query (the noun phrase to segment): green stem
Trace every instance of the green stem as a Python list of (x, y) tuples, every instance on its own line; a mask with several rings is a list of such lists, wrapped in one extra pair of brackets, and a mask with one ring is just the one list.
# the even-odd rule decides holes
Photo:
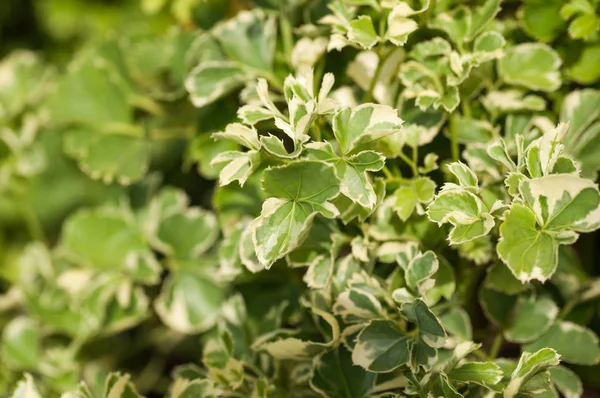
[(389, 56), (393, 51), (388, 51), (385, 55), (381, 56), (378, 51), (378, 63), (376, 68), (374, 74), (367, 91), (365, 93), (362, 101), (363, 103), (370, 102), (373, 96), (373, 92), (378, 80), (385, 62)]
[(263, 73), (262, 76), (263, 77), (267, 80), (269, 84), (280, 92), (284, 92), (284, 87), (283, 82), (281, 82), (279, 78), (277, 78), (274, 74), (270, 73)]
[(462, 102), (461, 100), (461, 108), (463, 112), (464, 116), (469, 117), (469, 119), (472, 115), (471, 108), (468, 102), (468, 101), (463, 100)]
[(405, 163), (411, 167), (412, 172), (415, 177), (418, 176), (418, 172), (417, 165), (407, 156), (402, 152), (399, 152), (399, 156)]
[(428, 24), (430, 17), (435, 9), (437, 0), (431, 0), (428, 8), (422, 15), (421, 21), (420, 21), (423, 26), (425, 26)]
[(23, 202), (23, 214), (28, 232), (33, 239), (43, 242), (46, 242), (45, 234), (37, 216), (28, 202), (27, 203)]
[(386, 31), (387, 19), (389, 13), (387, 9), (382, 13), (381, 14), (381, 9), (376, 10), (379, 11), (381, 16), (379, 20), (378, 33), (379, 37), (384, 37)]
[(489, 361), (490, 358), (484, 352), (479, 349), (474, 351), (473, 350), (473, 354), (483, 361)]
[(293, 34), (291, 25), (288, 19), (284, 17), (279, 18), (280, 23), (280, 27), (282, 39), (283, 48), (286, 60), (289, 64), (291, 61), (291, 56), (293, 48)]
[(579, 302), (578, 298), (577, 298), (567, 301), (566, 303), (562, 308), (558, 316), (559, 319), (565, 319), (568, 315), (575, 307), (578, 303)]
[(325, 56), (322, 56), (317, 65), (315, 69), (314, 79), (314, 83), (313, 84), (317, 87), (313, 87), (315, 93), (318, 93), (322, 79), (324, 74), (325, 64)]
[(500, 352), (504, 339), (503, 340), (503, 335), (501, 331), (499, 331), (496, 335), (494, 339), (490, 348), (489, 358), (491, 359), (495, 359), (498, 355)]
[(412, 146), (412, 162), (414, 166), (413, 171), (414, 176), (417, 177), (418, 175), (418, 146), (414, 146), (413, 148)]
[(454, 162), (460, 161), (459, 160), (459, 144), (456, 135), (456, 129), (451, 129), (451, 148), (452, 158)]
[(321, 120), (317, 119), (312, 124), (311, 130), (313, 131), (313, 137), (314, 141), (322, 141), (321, 123), (320, 125), (319, 121)]
[(195, 134), (195, 129), (188, 127), (181, 127), (183, 128), (161, 129), (154, 129), (150, 131), (149, 136), (150, 139), (156, 141), (164, 140), (189, 139), (193, 138)]
[(389, 180), (393, 180), (394, 178), (393, 174), (391, 172), (387, 166), (384, 166), (384, 168), (382, 170), (384, 174), (386, 177), (386, 183)]
[(29, 186), (25, 186), (21, 189), (12, 189), (7, 193), (11, 199), (18, 206), (29, 236), (35, 240), (47, 243), (45, 233), (41, 224), (28, 198)]

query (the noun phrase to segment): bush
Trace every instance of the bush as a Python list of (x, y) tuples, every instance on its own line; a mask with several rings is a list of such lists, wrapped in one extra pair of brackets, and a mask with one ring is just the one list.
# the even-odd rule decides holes
[(600, 227), (600, 194), (596, 181), (600, 167), (600, 44), (597, 0), (544, 1), (372, 0), (169, 0), (115, 1), (43, 0), (1, 4), (3, 21), (30, 21), (31, 30), (5, 22), (0, 69), (0, 264), (0, 394), (14, 398), (257, 397), (559, 397), (579, 397), (599, 385), (600, 278), (593, 231)]

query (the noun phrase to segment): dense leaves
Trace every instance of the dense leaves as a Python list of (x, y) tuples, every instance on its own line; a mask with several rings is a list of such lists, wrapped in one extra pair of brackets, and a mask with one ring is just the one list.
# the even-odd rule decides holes
[[(600, 298), (598, 255), (593, 233), (600, 227), (600, 192), (596, 183), (600, 166), (600, 6), (596, 0), (474, 0), (317, 0), (311, 1), (189, 0), (95, 1), (31, 0), (37, 23), (22, 23), (41, 37), (31, 42), (1, 38), (0, 79), (0, 395), (14, 398), (415, 397), (578, 397), (598, 387)], [(0, 4), (0, 26), (14, 10)]]

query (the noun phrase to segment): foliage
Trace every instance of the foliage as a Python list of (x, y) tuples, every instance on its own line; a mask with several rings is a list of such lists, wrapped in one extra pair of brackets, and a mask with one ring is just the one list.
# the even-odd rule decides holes
[(0, 359), (0, 395), (16, 398), (269, 397), (578, 397), (599, 383), (600, 280), (593, 232), (600, 227), (600, 192), (596, 182), (600, 168), (599, 6), (595, 0), (456, 1), (452, 0), (297, 0), (271, 1), (161, 0), (125, 1), (104, 7), (93, 2), (40, 0), (32, 5), (47, 43), (38, 53), (20, 47), (0, 60)]

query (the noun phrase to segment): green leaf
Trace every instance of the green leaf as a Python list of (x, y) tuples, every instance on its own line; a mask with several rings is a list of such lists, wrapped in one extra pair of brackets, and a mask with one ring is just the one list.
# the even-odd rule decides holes
[(499, 132), (489, 122), (461, 116), (462, 115), (456, 114), (450, 118), (450, 132), (461, 144), (483, 143), (487, 143), (493, 140), (493, 139)]
[(136, 225), (131, 215), (125, 209), (109, 208), (101, 208), (93, 210), (82, 210), (75, 213), (65, 223), (61, 237), (61, 244), (68, 257), (82, 266), (101, 272), (113, 272), (122, 274), (144, 283), (152, 284), (158, 282), (160, 267), (149, 247), (141, 230)]
[(213, 381), (204, 379), (205, 380), (198, 379), (194, 380), (190, 380), (182, 378), (177, 378), (171, 388), (171, 398), (211, 398), (217, 396), (218, 390), (214, 385)]
[(401, 313), (408, 321), (416, 324), (418, 328), (420, 338), (428, 345), (434, 348), (441, 348), (445, 343), (447, 336), (439, 320), (421, 299), (417, 299), (411, 303), (404, 303), (401, 307)]
[(472, 19), (472, 10), (464, 6), (460, 6), (449, 12), (444, 12), (437, 15), (435, 17), (431, 22), (431, 27), (445, 31), (453, 42), (458, 45), (462, 45), (463, 42), (466, 41), (471, 31)]
[(222, 287), (217, 284), (210, 275), (210, 271), (197, 262), (177, 263), (178, 270), (172, 272), (167, 279), (163, 286), (160, 294), (155, 302), (155, 309), (161, 320), (169, 327), (181, 333), (193, 334), (205, 331), (213, 327), (217, 320), (223, 303), (225, 299), (225, 293)]
[(541, 97), (536, 95), (528, 94), (521, 90), (515, 89), (508, 89), (510, 90), (495, 91), (489, 92), (482, 100), (483, 105), (489, 110), (499, 113), (508, 113), (523, 110), (529, 110), (540, 111), (546, 108), (546, 101)]
[(387, 19), (388, 26), (386, 34), (386, 38), (392, 43), (397, 46), (401, 46), (405, 44), (408, 39), (408, 35), (418, 29), (418, 24), (407, 16), (423, 11), (428, 8), (428, 3), (423, 9), (416, 12), (411, 9), (406, 3), (401, 3), (394, 7), (388, 16), (388, 21)]
[(340, 336), (340, 330), (338, 321), (332, 314), (316, 307), (312, 307), (312, 312), (322, 320), (328, 327), (330, 340), (326, 342), (309, 341), (296, 337), (298, 331), (287, 329), (275, 329), (261, 336), (253, 342), (252, 347), (253, 351), (265, 351), (276, 359), (281, 360), (306, 360), (314, 357), (332, 348), (339, 342)]
[(353, 364), (351, 353), (342, 346), (314, 358), (313, 365), (312, 376), (310, 380), (310, 386), (316, 391), (324, 397), (331, 398), (361, 398), (369, 396), (374, 386), (375, 378), (375, 374), (367, 372), (360, 367)]
[(592, 4), (587, 0), (570, 0), (564, 5), (560, 11), (560, 15), (565, 19), (569, 19), (578, 14), (594, 14), (594, 8)]
[(371, 142), (390, 135), (399, 132), (403, 121), (398, 117), (397, 111), (389, 106), (372, 104), (363, 104), (351, 109), (347, 108), (335, 114), (333, 121), (333, 131), (336, 138), (340, 145), (341, 150), (344, 155), (352, 153), (361, 146)]
[(566, 26), (565, 22), (559, 13), (564, 3), (562, 0), (527, 0), (519, 11), (518, 16), (522, 23), (526, 33), (536, 39), (543, 42), (551, 42), (563, 32)]
[(598, 337), (591, 330), (579, 325), (569, 322), (561, 321), (556, 323), (544, 334), (536, 340), (524, 346), (523, 349), (530, 351), (536, 350), (542, 347), (549, 347), (555, 350), (565, 362), (569, 363), (585, 365), (593, 365), (600, 362), (600, 346), (598, 342)]
[(228, 141), (215, 141), (207, 134), (203, 134), (192, 140), (188, 147), (187, 154), (187, 161), (191, 163), (197, 163), (198, 173), (205, 178), (210, 179), (214, 179), (218, 177), (223, 164), (211, 164), (212, 159), (222, 152), (224, 152), (237, 149), (238, 147), (235, 143)]
[(225, 131), (214, 133), (210, 136), (218, 140), (227, 140), (232, 141), (251, 150), (260, 150), (260, 144), (257, 130), (251, 126), (249, 127), (239, 123), (231, 123), (226, 126)]
[(367, 172), (373, 172), (381, 170), (384, 165), (384, 158), (379, 154), (373, 151), (363, 151), (351, 156), (339, 157), (334, 151), (332, 146), (328, 143), (311, 143), (306, 146), (308, 155), (308, 159), (321, 160), (333, 166), (340, 181), (340, 192), (354, 202), (364, 207), (371, 209), (376, 205), (377, 197)]
[(508, 295), (482, 286), (479, 290), (479, 301), (483, 311), (487, 319), (494, 324), (504, 327), (508, 326), (517, 298), (514, 296)]
[(572, 92), (565, 97), (560, 112), (560, 120), (563, 122), (569, 121), (570, 128), (566, 135), (564, 140), (565, 152), (581, 163), (583, 169), (582, 174), (589, 177), (594, 177), (597, 170), (600, 169), (600, 158), (598, 155), (600, 152), (600, 148), (597, 143), (600, 135), (600, 123), (597, 122), (600, 117), (600, 91), (589, 89), (585, 89)]
[(517, 366), (512, 373), (509, 383), (505, 389), (504, 394), (505, 397), (510, 398), (514, 397), (526, 387), (527, 383), (537, 376), (546, 373), (547, 369), (558, 365), (561, 356), (554, 350), (550, 348), (543, 348), (538, 351), (533, 353), (529, 352), (523, 352), (520, 358)]
[(501, 8), (501, 0), (486, 0), (482, 6), (476, 7), (472, 9), (472, 20), (469, 31), (468, 39), (471, 40), (481, 33), (486, 27), (493, 18), (500, 12)]
[(573, 20), (570, 24), (568, 30), (570, 36), (575, 39), (586, 38), (596, 32), (600, 26), (600, 18), (595, 15), (591, 15), (581, 15)]
[(404, 333), (400, 329), (394, 322), (385, 320), (373, 320), (359, 334), (352, 355), (352, 360), (355, 365), (358, 365), (371, 372), (378, 373), (382, 373), (389, 372), (409, 362), (410, 350), (412, 338)]
[(505, 294), (514, 295), (527, 290), (527, 285), (518, 280), (512, 273), (510, 269), (504, 264), (500, 262), (496, 262), (492, 266), (488, 268), (484, 283), (485, 287)]
[(410, 186), (404, 186), (398, 189), (394, 192), (395, 202), (394, 208), (396, 212), (402, 221), (406, 221), (413, 213), (418, 202), (418, 197), (414, 188), (411, 184)]
[(575, 372), (563, 366), (559, 365), (551, 368), (549, 370), (552, 382), (562, 395), (568, 398), (582, 397), (583, 392), (583, 386), (580, 378)]
[(19, 381), (16, 388), (12, 394), (11, 398), (42, 398), (36, 386), (32, 376), (27, 373), (24, 376), (24, 380)]
[(365, 49), (370, 49), (377, 43), (379, 39), (375, 30), (371, 17), (365, 15), (361, 15), (356, 19), (351, 21), (349, 25), (348, 36), (349, 40), (358, 44)]
[(129, 104), (127, 95), (128, 91), (123, 81), (113, 76), (115, 72), (104, 63), (98, 62), (91, 56), (87, 56), (74, 65), (68, 74), (62, 77), (54, 88), (47, 101), (47, 106), (54, 123), (84, 125), (95, 130), (100, 126), (108, 124), (130, 124), (133, 120), (133, 110)]
[(449, 163), (447, 167), (449, 172), (453, 174), (459, 182), (460, 186), (465, 187), (477, 187), (478, 181), (476, 174), (467, 166), (458, 161), (453, 163)]
[(142, 132), (135, 127), (131, 126), (133, 135), (121, 134), (113, 134), (108, 131), (97, 131), (81, 129), (74, 129), (67, 131), (64, 146), (65, 152), (77, 160), (81, 169), (93, 179), (100, 179), (107, 184), (117, 180), (120, 184), (127, 185), (139, 180), (145, 176), (150, 164), (150, 147), (149, 142), (135, 135)]
[(468, 362), (448, 372), (448, 376), (450, 380), (458, 382), (471, 383), (477, 384), (486, 387), (490, 387), (496, 385), (501, 381), (503, 373), (499, 366), (492, 362)]
[(131, 380), (131, 376), (128, 374), (112, 373), (107, 376), (105, 383), (105, 387), (104, 398), (141, 398)]
[(452, 336), (456, 338), (460, 341), (468, 341), (472, 340), (473, 328), (469, 316), (462, 308), (457, 307), (451, 309), (443, 314), (439, 318), (444, 329)]
[(292, 152), (288, 152), (288, 150), (280, 139), (273, 135), (269, 135), (267, 136), (262, 136), (260, 140), (262, 148), (271, 155), (277, 158), (286, 159), (293, 159), (298, 157), (301, 153), (303, 148), (302, 149), (301, 143), (294, 143), (294, 149)]
[(261, 158), (259, 152), (254, 150), (245, 152), (237, 151), (232, 151), (222, 152), (211, 160), (211, 165), (224, 164), (224, 165), (219, 174), (219, 182), (221, 186), (227, 185), (234, 181), (239, 181), (241, 187), (254, 172), (259, 167)]
[(200, 64), (192, 70), (185, 82), (185, 86), (190, 95), (191, 102), (197, 107), (201, 107), (211, 103), (221, 98), (242, 87), (244, 82), (251, 79), (238, 65), (233, 62), (227, 61), (213, 61)]
[(444, 397), (451, 398), (464, 398), (462, 394), (460, 394), (457, 390), (452, 384), (448, 378), (448, 376), (442, 372), (440, 374), (440, 387), (444, 395)]
[(586, 45), (583, 50), (577, 61), (566, 70), (568, 76), (577, 82), (583, 84), (592, 84), (597, 82), (600, 78), (600, 71), (596, 68), (591, 67), (600, 60), (600, 45)]
[(368, 290), (357, 288), (351, 288), (339, 294), (333, 306), (333, 311), (335, 315), (340, 316), (347, 323), (365, 322), (371, 319), (382, 317), (384, 311), (380, 302), (376, 296)]
[(411, 348), (410, 361), (410, 368), (413, 373), (418, 373), (422, 367), (427, 372), (431, 370), (438, 360), (438, 350), (434, 347), (431, 346), (423, 340), (422, 335), (418, 335), (414, 340)]
[(213, 34), (219, 42), (225, 54), (231, 59), (237, 63), (249, 68), (259, 70), (266, 71), (271, 70), (274, 58), (276, 35), (275, 20), (272, 16), (268, 16), (261, 10), (256, 10), (252, 11), (244, 11), (239, 13), (233, 18), (227, 21), (222, 22), (213, 29)]
[(513, 316), (509, 327), (504, 330), (504, 337), (509, 341), (517, 343), (525, 343), (533, 340), (539, 337), (547, 331), (552, 325), (558, 314), (558, 307), (550, 298), (542, 297), (538, 299), (521, 297), (517, 301)]
[(419, 177), (419, 178), (412, 180), (410, 185), (403, 186), (394, 192), (394, 196), (396, 200), (394, 207), (399, 217), (404, 221), (408, 220), (415, 210), (416, 209), (419, 215), (423, 213), (423, 207), (419, 204), (425, 204), (431, 201), (433, 198), (436, 186), (434, 182), (429, 177)]
[(405, 270), (405, 279), (407, 287), (418, 293), (425, 293), (425, 290), (422, 285), (435, 274), (439, 267), (439, 263), (437, 257), (434, 252), (428, 251), (424, 253), (420, 253), (411, 259)]
[(535, 90), (550, 92), (558, 89), (561, 85), (561, 81), (560, 74), (558, 70), (562, 63), (561, 59), (553, 49), (545, 45), (537, 43), (525, 43), (507, 49), (505, 55), (498, 63), (498, 72), (505, 82)]
[(0, 75), (4, 77), (0, 80), (0, 120), (7, 120), (20, 114), (28, 106), (37, 104), (48, 85), (48, 81), (52, 74), (34, 53), (23, 50), (19, 50), (11, 53), (0, 61)]
[(239, 388), (244, 381), (244, 376), (243, 363), (233, 357), (232, 337), (228, 331), (219, 336), (209, 340), (204, 346), (202, 358), (202, 362), (208, 369), (209, 376), (213, 379), (218, 380), (229, 388), (234, 389)]
[(487, 235), (493, 227), (495, 223), (494, 218), (486, 211), (489, 211), (483, 201), (476, 195), (469, 191), (457, 189), (452, 189), (448, 190), (444, 190), (436, 196), (433, 202), (428, 206), (427, 213), (431, 221), (440, 224), (449, 223), (453, 225), (448, 239), (451, 244), (459, 244), (473, 240), (479, 237)]
[(262, 182), (262, 189), (274, 197), (267, 200), (263, 205), (261, 214), (251, 225), (256, 253), (261, 264), (268, 268), (278, 259), (282, 257), (301, 244), (310, 228), (314, 217), (319, 213), (331, 218), (337, 215), (338, 211), (329, 201), (338, 195), (340, 185), (333, 168), (321, 162), (311, 161), (301, 161), (284, 166), (269, 169), (265, 171)]
[(423, 299), (430, 307), (438, 303), (443, 298), (450, 301), (456, 289), (456, 282), (454, 270), (450, 264), (445, 258), (441, 257), (439, 267), (436, 273), (431, 277), (433, 286), (423, 286), (423, 291), (425, 291)]
[(62, 125), (75, 125), (69, 130), (65, 144), (65, 151), (78, 160), (82, 169), (94, 179), (102, 179), (107, 183), (116, 180), (125, 185), (142, 178), (148, 169), (150, 158), (150, 148), (140, 127), (132, 125), (133, 119), (132, 94), (122, 77), (117, 75), (115, 69), (102, 59), (87, 55), (78, 60), (68, 75), (61, 79), (48, 99), (47, 106), (53, 122)]
[(324, 254), (316, 257), (309, 265), (309, 267), (303, 279), (310, 288), (325, 288), (331, 279), (333, 272), (333, 268), (334, 262), (330, 256)]
[(589, 134), (590, 127), (600, 116), (600, 91), (592, 89), (584, 89), (573, 91), (566, 96), (563, 102), (560, 112), (560, 121), (569, 123), (569, 129), (563, 141), (566, 151), (576, 156), (587, 145), (597, 136)]
[(564, 174), (556, 174), (524, 181), (519, 185), (519, 190), (525, 202), (534, 212), (538, 224), (544, 229), (550, 231), (570, 230), (580, 232), (587, 232), (597, 229), (600, 225), (600, 193), (594, 182), (577, 176)]
[(188, 207), (188, 197), (181, 191), (173, 189), (164, 189), (150, 204), (149, 214), (146, 224), (146, 229), (150, 236), (153, 247), (165, 254), (175, 259), (193, 259), (198, 257), (214, 244), (219, 234), (216, 217), (212, 213), (197, 207)]
[(33, 320), (23, 317), (16, 317), (9, 322), (3, 329), (2, 338), (0, 342), (0, 351), (2, 359), (6, 366), (14, 370), (36, 369), (41, 357), (41, 352), (39, 327)]
[(556, 269), (558, 258), (558, 242), (546, 232), (537, 228), (534, 212), (524, 205), (514, 203), (504, 215), (504, 220), (500, 227), (500, 240), (497, 246), (497, 253), (502, 260), (509, 268), (515, 277), (524, 283), (534, 279), (544, 281), (550, 277)]

